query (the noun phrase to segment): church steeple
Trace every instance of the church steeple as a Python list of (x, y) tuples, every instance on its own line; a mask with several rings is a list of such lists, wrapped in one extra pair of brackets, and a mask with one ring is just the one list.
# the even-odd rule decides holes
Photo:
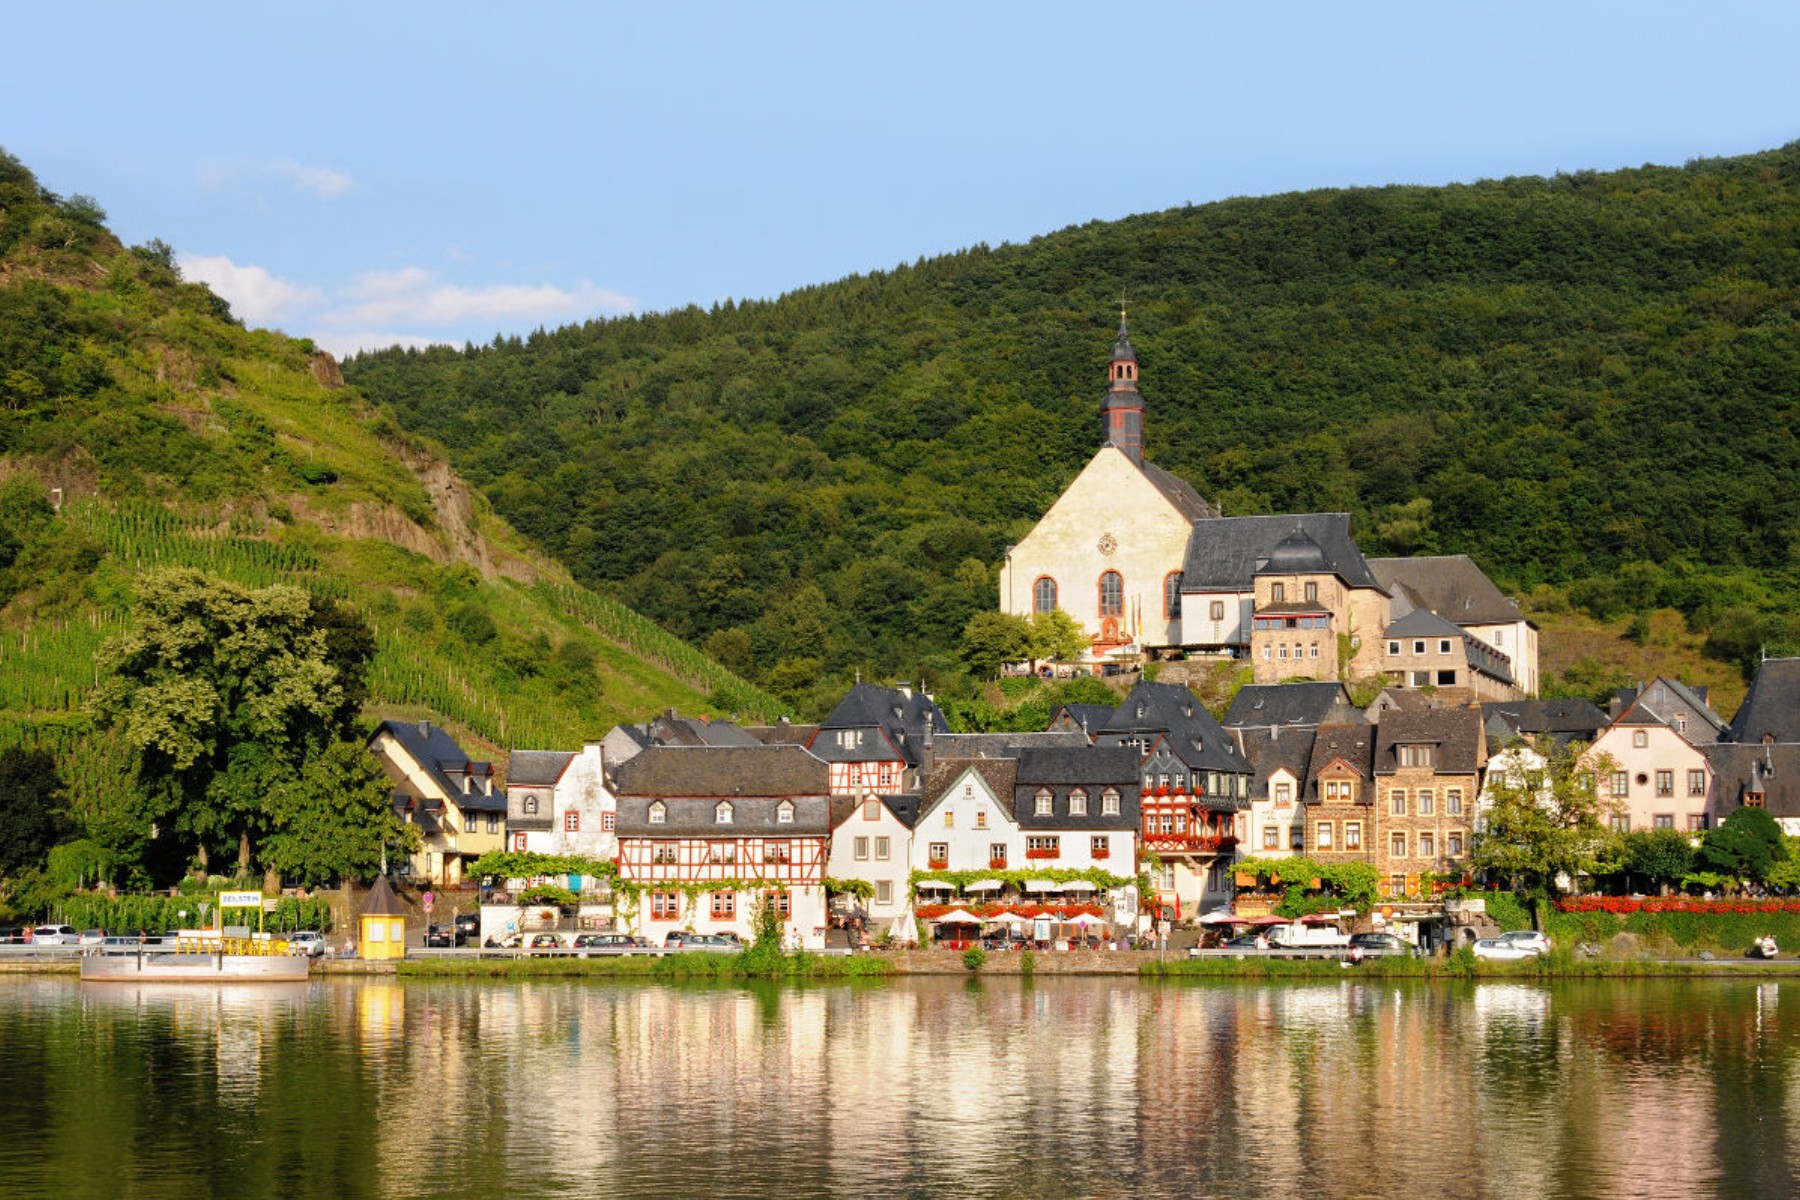
[(1109, 390), (1102, 406), (1104, 425), (1104, 442), (1121, 450), (1136, 463), (1142, 464), (1143, 401), (1137, 387), (1138, 364), (1135, 351), (1128, 337), (1125, 311), (1122, 304), (1119, 332), (1113, 348), (1109, 372)]

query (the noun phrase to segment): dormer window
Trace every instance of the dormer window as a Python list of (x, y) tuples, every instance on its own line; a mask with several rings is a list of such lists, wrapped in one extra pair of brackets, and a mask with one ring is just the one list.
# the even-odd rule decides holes
[(523, 806), (523, 813), (527, 816), (534, 816), (539, 814), (539, 798), (533, 795), (524, 797)]
[(715, 808), (715, 824), (726, 825), (733, 823), (733, 807), (729, 801), (721, 801)]
[(1081, 789), (1076, 789), (1069, 794), (1069, 816), (1087, 816), (1087, 793)]
[(777, 807), (776, 819), (778, 824), (791, 824), (794, 820), (794, 805), (791, 801), (783, 800)]
[(662, 801), (655, 801), (648, 808), (648, 823), (658, 825), (664, 824), (666, 819), (666, 807)]
[(1053, 795), (1048, 789), (1040, 789), (1035, 796), (1035, 816), (1050, 816), (1053, 812)]
[(1113, 816), (1120, 815), (1120, 797), (1117, 791), (1110, 788), (1102, 794), (1102, 815)]

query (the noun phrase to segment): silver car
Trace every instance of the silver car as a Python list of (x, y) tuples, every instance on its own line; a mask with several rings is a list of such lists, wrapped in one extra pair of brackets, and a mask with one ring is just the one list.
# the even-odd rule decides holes
[(80, 944), (80, 933), (75, 927), (68, 925), (42, 925), (35, 928), (32, 934), (32, 942), (37, 945), (72, 946)]

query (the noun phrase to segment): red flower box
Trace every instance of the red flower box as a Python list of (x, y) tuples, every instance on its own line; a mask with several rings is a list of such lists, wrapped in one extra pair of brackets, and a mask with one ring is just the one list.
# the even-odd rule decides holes
[(1702, 914), (1715, 913), (1748, 915), (1765, 914), (1800, 914), (1800, 899), (1736, 900), (1705, 900), (1684, 896), (1634, 898), (1602, 896), (1582, 896), (1559, 900), (1555, 906), (1561, 911), (1572, 913), (1600, 912), (1615, 915), (1628, 915), (1639, 912), (1659, 913), (1678, 912)]
[(1058, 850), (1037, 848), (1039, 849), (1027, 849), (1025, 853), (1027, 859), (1034, 860), (1049, 860), (1057, 858), (1059, 854)]
[(1095, 859), (1099, 860), (1109, 858), (1110, 852), (1108, 848), (1098, 848), (1091, 851), (1091, 856)]
[(989, 860), (989, 867), (993, 870), (1005, 870), (1007, 866), (1007, 861), (1003, 858), (994, 858)]
[(928, 861), (930, 870), (942, 870), (948, 867), (947, 859), (932, 859)]

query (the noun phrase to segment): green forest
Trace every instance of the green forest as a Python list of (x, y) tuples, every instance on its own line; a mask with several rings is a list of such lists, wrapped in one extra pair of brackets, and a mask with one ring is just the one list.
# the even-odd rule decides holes
[(1019, 245), (981, 246), (763, 300), (598, 321), (460, 348), (396, 349), (354, 357), (344, 373), (407, 429), (439, 440), (499, 513), (591, 586), (616, 596), (803, 709), (814, 709), (852, 676), (944, 680), (961, 670), (956, 643), (970, 616), (995, 604), (996, 565), (1098, 447), (1105, 365), (1123, 293), (1142, 370), (1148, 457), (1192, 481), (1227, 514), (1344, 510), (1368, 553), (1467, 553), (1530, 606), (1614, 619), (1679, 609), (1713, 656), (1746, 669), (1761, 649), (1795, 646), (1792, 599), (1800, 557), (1800, 143), (1750, 156), (1613, 172), (1501, 179), (1460, 186), (1331, 190), (1215, 203), (1070, 228)]

